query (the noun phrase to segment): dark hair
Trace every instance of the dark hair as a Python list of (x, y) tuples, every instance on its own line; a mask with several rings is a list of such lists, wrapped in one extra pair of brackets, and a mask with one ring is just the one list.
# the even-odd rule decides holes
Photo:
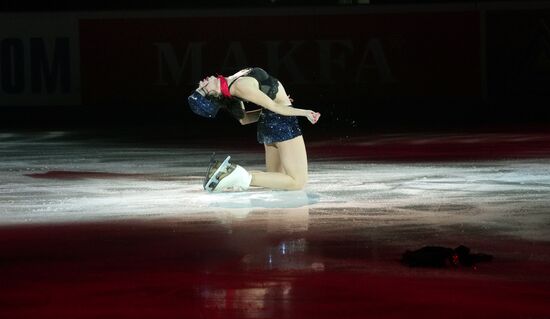
[(241, 103), (241, 100), (236, 98), (229, 98), (222, 95), (217, 96), (213, 95), (207, 95), (206, 98), (211, 101), (218, 104), (221, 108), (227, 111), (233, 117), (238, 120), (245, 118), (245, 111)]

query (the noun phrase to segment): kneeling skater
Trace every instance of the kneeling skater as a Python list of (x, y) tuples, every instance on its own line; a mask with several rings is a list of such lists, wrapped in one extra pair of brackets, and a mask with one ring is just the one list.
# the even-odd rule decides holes
[[(231, 190), (245, 190), (252, 186), (256, 186), (282, 190), (296, 190), (303, 189), (308, 180), (308, 166), (306, 149), (297, 117), (304, 115), (313, 125), (319, 120), (320, 114), (311, 110), (300, 109), (292, 107), (292, 100), (287, 95), (283, 86), (276, 78), (270, 75), (260, 68), (255, 67), (242, 70), (228, 77), (220, 76), (210, 76), (200, 81), (197, 89), (189, 96), (188, 101), (191, 108), (195, 113), (205, 117), (214, 117), (220, 108), (224, 108), (243, 125), (257, 122), (257, 141), (264, 145), (265, 150), (266, 172), (258, 171), (248, 171), (238, 165), (230, 163), (230, 155), (222, 162), (211, 162), (204, 185), (205, 190), (217, 192)], [(261, 107), (260, 109), (246, 112), (242, 101), (251, 102)]]

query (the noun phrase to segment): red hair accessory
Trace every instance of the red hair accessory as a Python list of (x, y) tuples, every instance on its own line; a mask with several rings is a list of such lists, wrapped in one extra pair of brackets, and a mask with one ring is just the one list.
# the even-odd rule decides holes
[(226, 78), (221, 75), (218, 75), (217, 79), (218, 78), (220, 82), (220, 89), (223, 96), (226, 97), (230, 98), (231, 96)]

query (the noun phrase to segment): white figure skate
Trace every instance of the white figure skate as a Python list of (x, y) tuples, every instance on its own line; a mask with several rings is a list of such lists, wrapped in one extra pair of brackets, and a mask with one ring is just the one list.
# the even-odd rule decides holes
[(243, 191), (249, 188), (252, 177), (244, 168), (236, 164), (230, 163), (230, 156), (227, 156), (223, 162), (215, 161), (214, 158), (215, 154), (213, 153), (203, 186), (203, 188), (209, 192), (239, 191)]

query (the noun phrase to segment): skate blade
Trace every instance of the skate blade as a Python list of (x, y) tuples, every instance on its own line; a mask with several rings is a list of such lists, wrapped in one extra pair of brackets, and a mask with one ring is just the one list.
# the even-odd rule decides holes
[(209, 192), (213, 192), (216, 188), (220, 181), (224, 176), (224, 175), (228, 174), (230, 169), (232, 165), (229, 164), (230, 156), (227, 156), (227, 157), (219, 166), (216, 170), (211, 176), (205, 184), (204, 182), (203, 188)]
[(214, 151), (211, 156), (208, 168), (207, 168), (203, 182), (203, 189), (207, 190), (206, 189), (206, 185), (207, 185), (214, 174), (221, 165), (221, 161), (215, 160), (216, 153)]

